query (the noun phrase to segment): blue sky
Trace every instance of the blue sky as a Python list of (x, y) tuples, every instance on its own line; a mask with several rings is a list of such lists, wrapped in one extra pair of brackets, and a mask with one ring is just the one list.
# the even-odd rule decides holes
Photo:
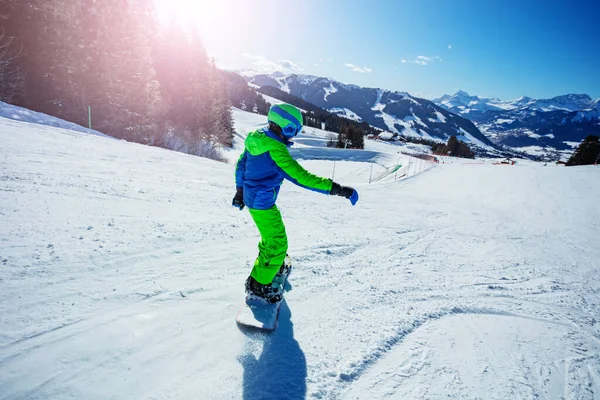
[[(480, 96), (495, 97), (508, 100), (524, 95), (539, 98), (546, 98), (568, 93), (587, 93), (596, 99), (600, 94), (600, 1), (487, 1), (415, 0), (411, 1), (307, 0), (300, 2), (265, 0), (251, 1), (221, 0), (222, 8), (230, 12), (220, 12), (213, 6), (203, 14), (215, 23), (199, 22), (207, 50), (221, 66), (234, 69), (251, 68), (266, 70), (277, 69), (330, 77), (348, 83), (403, 91), (430, 98), (461, 89)], [(220, 21), (219, 16), (228, 16), (226, 22)]]

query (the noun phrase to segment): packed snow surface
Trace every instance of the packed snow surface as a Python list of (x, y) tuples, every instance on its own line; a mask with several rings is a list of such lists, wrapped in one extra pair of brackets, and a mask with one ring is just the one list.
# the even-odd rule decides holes
[[(237, 328), (234, 317), (244, 299), (243, 284), (255, 257), (258, 234), (247, 211), (232, 209), (234, 166), (152, 147), (0, 118), (0, 399), (304, 399), (430, 399), (453, 398), (486, 399), (598, 399), (600, 395), (600, 245), (599, 168), (543, 166), (536, 163), (495, 166), (488, 162), (452, 160), (401, 180), (392, 175), (367, 184), (371, 166), (377, 174), (407, 162), (416, 169), (415, 160), (398, 155), (399, 146), (368, 141), (366, 152), (328, 149), (321, 131), (309, 131), (300, 136), (294, 153), (306, 167), (325, 176), (336, 162), (335, 180), (356, 186), (361, 198), (354, 208), (345, 198), (324, 196), (285, 183), (278, 201), (287, 229), (294, 266), (277, 330), (270, 336)], [(258, 124), (258, 116), (236, 111), (237, 143)]]

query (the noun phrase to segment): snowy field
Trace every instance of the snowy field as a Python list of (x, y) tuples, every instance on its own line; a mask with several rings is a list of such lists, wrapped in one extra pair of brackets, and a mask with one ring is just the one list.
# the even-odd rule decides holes
[[(321, 195), (285, 183), (278, 202), (286, 224), (294, 266), (278, 329), (270, 336), (243, 331), (235, 325), (235, 315), (244, 298), (243, 285), (257, 251), (258, 234), (247, 211), (232, 209), (234, 165), (91, 135), (0, 118), (0, 399), (596, 399), (600, 399), (600, 206), (600, 167), (557, 168), (531, 162), (507, 166), (455, 162), (421, 169), (398, 181), (389, 176), (369, 185), (366, 179), (372, 165), (381, 171), (410, 159), (399, 160), (398, 146), (369, 142), (364, 156), (323, 147), (323, 132), (308, 131), (299, 138), (294, 154), (309, 168), (328, 177), (336, 160), (336, 180), (356, 185), (361, 199), (354, 208), (346, 199)], [(234, 159), (245, 134), (262, 123), (255, 115), (236, 111), (237, 144), (227, 157)]]

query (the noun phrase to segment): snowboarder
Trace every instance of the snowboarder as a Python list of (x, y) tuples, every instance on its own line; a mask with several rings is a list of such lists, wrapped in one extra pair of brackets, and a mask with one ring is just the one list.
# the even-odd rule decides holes
[(288, 245), (286, 233), (279, 209), (275, 205), (280, 188), (284, 178), (304, 188), (325, 194), (342, 196), (350, 200), (353, 206), (358, 200), (358, 192), (352, 188), (341, 186), (331, 180), (314, 175), (307, 171), (291, 157), (288, 148), (293, 145), (292, 139), (302, 130), (303, 118), (299, 109), (289, 104), (278, 104), (271, 107), (268, 113), (268, 126), (248, 134), (245, 144), (245, 150), (238, 160), (236, 168), (236, 193), (231, 205), (240, 209), (247, 207), (260, 233), (259, 254), (250, 275), (246, 280), (245, 287), (247, 296), (254, 296), (265, 299), (269, 303), (281, 302), (284, 280), (276, 277), (286, 277), (290, 266), (285, 262)]

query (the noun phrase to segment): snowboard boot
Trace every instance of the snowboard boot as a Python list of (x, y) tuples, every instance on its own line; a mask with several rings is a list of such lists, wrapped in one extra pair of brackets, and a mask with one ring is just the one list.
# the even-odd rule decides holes
[(290, 273), (292, 268), (291, 261), (290, 257), (286, 255), (286, 258), (283, 263), (278, 273), (274, 277), (271, 285), (279, 289), (280, 292), (283, 293), (285, 286), (286, 281)]
[(246, 279), (245, 287), (247, 298), (253, 297), (257, 297), (262, 299), (269, 303), (274, 304), (282, 300), (282, 291), (280, 287), (272, 284), (265, 285), (258, 282), (251, 275)]

